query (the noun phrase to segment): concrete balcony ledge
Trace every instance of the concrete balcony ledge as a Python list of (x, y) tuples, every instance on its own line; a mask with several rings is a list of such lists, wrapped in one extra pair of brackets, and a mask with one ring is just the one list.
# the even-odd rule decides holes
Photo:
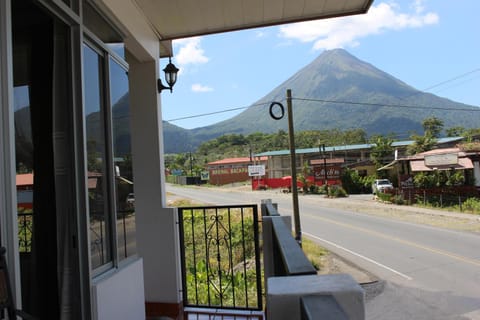
[[(333, 275), (309, 275), (282, 277), (272, 277), (268, 279), (267, 310), (267, 319), (284, 320), (301, 320), (301, 298), (308, 296), (330, 296), (335, 300), (337, 304), (331, 303), (326, 304), (322, 309), (325, 314), (318, 315), (318, 319), (337, 319), (339, 318), (328, 316), (342, 313), (347, 316), (339, 319), (359, 320), (365, 320), (365, 297), (363, 288), (349, 274), (335, 274)], [(337, 310), (339, 306), (342, 310)]]

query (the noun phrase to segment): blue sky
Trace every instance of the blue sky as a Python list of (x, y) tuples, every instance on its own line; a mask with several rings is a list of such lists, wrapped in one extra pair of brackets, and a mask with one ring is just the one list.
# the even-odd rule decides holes
[[(355, 56), (394, 76), (417, 89), (471, 105), (480, 106), (480, 20), (478, 16), (480, 9), (480, 0), (442, 1), (438, 0), (392, 1), (375, 1), (367, 14), (349, 17), (338, 18), (226, 33), (179, 40), (175, 41), (173, 62), (181, 69), (172, 94), (168, 90), (162, 93), (162, 119), (187, 129), (213, 124), (232, 117), (260, 99), (303, 67), (315, 59), (325, 50), (343, 48)], [(169, 62), (162, 58), (161, 69)], [(239, 109), (231, 112), (221, 112), (231, 109)]]

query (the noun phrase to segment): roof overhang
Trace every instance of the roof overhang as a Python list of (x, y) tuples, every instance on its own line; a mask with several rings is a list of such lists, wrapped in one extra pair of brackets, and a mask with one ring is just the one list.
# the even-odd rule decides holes
[(426, 171), (447, 170), (458, 170), (473, 169), (474, 167), (472, 161), (468, 158), (458, 158), (458, 162), (456, 164), (444, 165), (432, 166), (428, 166), (426, 165), (424, 160), (418, 160), (410, 161), (410, 165), (412, 172)]
[(366, 13), (374, 0), (206, 0), (202, 1), (196, 0), (133, 0), (157, 35), (164, 41), (223, 32), (313, 20), (359, 14)]

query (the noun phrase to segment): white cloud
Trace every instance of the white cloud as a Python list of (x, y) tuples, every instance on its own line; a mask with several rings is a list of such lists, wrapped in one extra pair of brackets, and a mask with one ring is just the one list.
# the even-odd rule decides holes
[(394, 2), (388, 3), (381, 3), (370, 8), (368, 14), (306, 22), (287, 25), (280, 28), (281, 36), (290, 39), (294, 39), (303, 42), (313, 42), (313, 48), (317, 50), (324, 49), (332, 49), (342, 47), (354, 47), (359, 45), (359, 39), (367, 36), (381, 33), (391, 30), (399, 30), (409, 28), (417, 28), (438, 23), (439, 19), (438, 15), (433, 12), (425, 12), (425, 8), (422, 0), (415, 0), (410, 7), (413, 12), (407, 13), (401, 13), (398, 5)]
[(193, 92), (210, 92), (214, 90), (214, 89), (208, 86), (203, 85), (199, 84), (193, 84), (191, 88)]
[(175, 56), (175, 61), (179, 64), (177, 65), (183, 66), (191, 64), (193, 65), (198, 64), (203, 64), (208, 62), (209, 60), (201, 46), (201, 37), (194, 37), (186, 39), (179, 40), (175, 40), (174, 45), (179, 47)]
[(258, 29), (255, 33), (255, 37), (258, 38), (262, 38), (267, 37), (268, 33), (263, 31), (258, 31)]

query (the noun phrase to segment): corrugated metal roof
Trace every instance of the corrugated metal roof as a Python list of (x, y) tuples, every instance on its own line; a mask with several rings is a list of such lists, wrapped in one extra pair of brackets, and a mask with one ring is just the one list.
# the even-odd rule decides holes
[[(370, 149), (376, 145), (374, 144), (355, 144), (351, 145), (345, 145), (325, 147), (325, 152), (346, 151), (359, 150), (366, 149)], [(278, 156), (287, 155), (291, 154), (289, 149), (283, 150), (271, 151), (255, 154), (255, 156)], [(464, 137), (447, 137), (437, 139), (437, 144), (442, 144), (449, 143), (457, 141), (461, 141)], [(319, 153), (321, 152), (319, 147), (314, 148), (296, 149), (295, 154), (304, 154)], [(404, 141), (396, 141), (392, 143), (392, 147), (402, 147), (410, 145), (414, 143), (414, 140), (408, 140)]]
[[(229, 164), (248, 163), (252, 162), (250, 161), (252, 160), (248, 157), (239, 157), (235, 158), (227, 158), (211, 162), (207, 163), (207, 165), (212, 165)], [(256, 155), (254, 161), (266, 161), (267, 159), (267, 157), (260, 157), (260, 160)]]

